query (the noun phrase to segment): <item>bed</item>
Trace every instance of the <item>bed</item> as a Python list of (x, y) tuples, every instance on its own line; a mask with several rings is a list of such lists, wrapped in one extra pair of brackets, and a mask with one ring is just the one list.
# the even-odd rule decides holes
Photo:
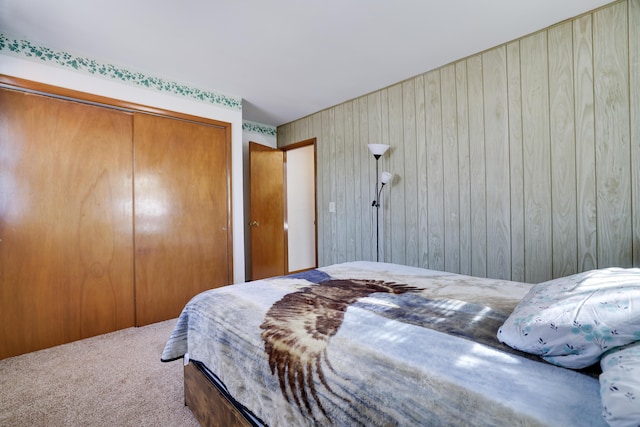
[[(638, 386), (640, 351), (639, 270), (611, 269), (589, 272), (537, 285), (453, 274), (394, 264), (361, 261), (338, 264), (297, 274), (244, 283), (208, 291), (196, 296), (185, 306), (160, 358), (165, 361), (185, 360), (185, 401), (203, 425), (335, 426), (374, 425), (580, 426), (639, 425), (640, 392)], [(604, 303), (619, 304), (605, 307), (623, 326), (606, 323), (598, 311)], [(583, 316), (598, 318), (590, 330)], [(595, 341), (598, 351), (583, 343)], [(594, 281), (607, 282), (594, 290)], [(595, 336), (603, 330), (613, 337)]]

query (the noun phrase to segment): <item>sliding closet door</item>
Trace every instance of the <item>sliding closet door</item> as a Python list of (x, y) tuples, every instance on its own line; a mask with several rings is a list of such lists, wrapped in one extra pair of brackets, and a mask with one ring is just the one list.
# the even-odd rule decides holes
[(229, 256), (229, 212), (227, 130), (223, 128), (143, 114), (134, 114), (135, 236), (136, 324), (140, 326), (177, 317), (188, 300), (201, 291), (229, 284), (231, 280)]
[(133, 287), (132, 168), (132, 117), (129, 113), (0, 88), (0, 358), (20, 354), (131, 326), (134, 322)]

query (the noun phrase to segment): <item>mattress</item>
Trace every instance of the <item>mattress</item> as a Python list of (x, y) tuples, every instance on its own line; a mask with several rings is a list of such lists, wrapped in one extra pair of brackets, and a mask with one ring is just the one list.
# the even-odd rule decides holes
[(597, 372), (565, 369), (509, 347), (496, 339), (497, 330), (531, 288), (531, 284), (465, 276), (387, 263), (351, 262), (316, 269), (302, 274), (259, 280), (208, 291), (193, 298), (184, 308), (162, 354), (163, 362), (186, 357), (203, 364), (218, 376), (233, 398), (270, 426), (309, 425), (401, 425), (484, 426), (507, 425), (532, 426), (604, 426)]

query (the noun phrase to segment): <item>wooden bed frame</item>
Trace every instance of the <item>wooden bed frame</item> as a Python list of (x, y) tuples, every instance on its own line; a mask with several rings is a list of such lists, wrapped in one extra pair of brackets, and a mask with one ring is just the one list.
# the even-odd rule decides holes
[(189, 364), (184, 367), (184, 387), (185, 405), (189, 407), (201, 426), (206, 427), (251, 427), (252, 425), (239, 410), (235, 408), (231, 402), (223, 395), (219, 389), (207, 376), (199, 365), (190, 362)]

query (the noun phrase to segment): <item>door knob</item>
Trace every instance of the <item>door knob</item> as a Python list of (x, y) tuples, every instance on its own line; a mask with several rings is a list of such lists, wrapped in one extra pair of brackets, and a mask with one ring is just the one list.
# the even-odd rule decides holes
[(256, 227), (259, 226), (259, 222), (257, 221), (252, 221), (248, 224), (252, 227)]

